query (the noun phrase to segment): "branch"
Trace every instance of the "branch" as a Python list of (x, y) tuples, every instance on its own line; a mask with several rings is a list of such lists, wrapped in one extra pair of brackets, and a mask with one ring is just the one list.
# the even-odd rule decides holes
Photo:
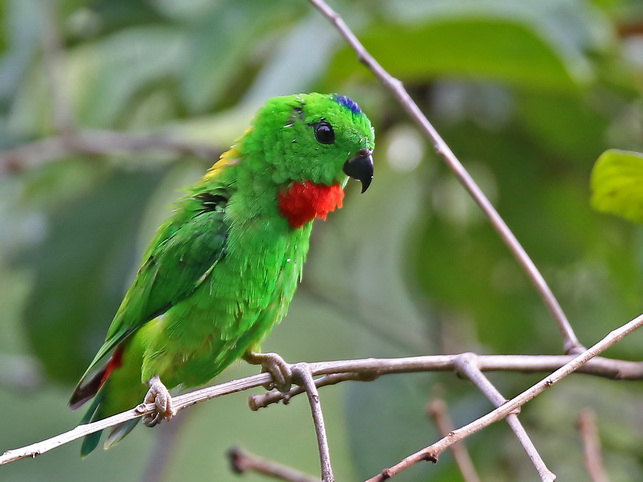
[(601, 450), (601, 446), (596, 423), (596, 418), (594, 410), (587, 408), (580, 412), (577, 423), (578, 427), (583, 443), (585, 464), (589, 475), (593, 482), (609, 482), (609, 478), (603, 464)]
[[(285, 393), (277, 391), (271, 391), (261, 395), (251, 395), (248, 400), (251, 411), (257, 411), (262, 408), (265, 408), (271, 404), (283, 401), (284, 405), (288, 404), (291, 398), (305, 392), (304, 388), (300, 386), (295, 386), (289, 392)], [(374, 372), (364, 373), (356, 372), (352, 373), (341, 373), (326, 375), (314, 381), (317, 388), (321, 388), (327, 386), (336, 384), (345, 381), (371, 381), (377, 378)]]
[[(480, 479), (467, 450), (463, 442), (459, 442), (450, 447), (459, 470), (465, 482), (480, 482)], [(449, 416), (447, 406), (444, 400), (440, 398), (435, 398), (427, 405), (427, 411), (434, 420), (441, 436), (446, 437), (454, 428)]]
[[(396, 373), (455, 371), (459, 355), (443, 355), (410, 357), (391, 359), (372, 359), (317, 363), (312, 365), (319, 366), (319, 370), (312, 370), (315, 375), (327, 375), (315, 381), (318, 388), (350, 380), (355, 381), (371, 381), (382, 375)], [(489, 371), (506, 371), (527, 373), (550, 372), (555, 370), (576, 358), (571, 355), (476, 355), (479, 369), (484, 372)], [(577, 372), (610, 379), (627, 380), (643, 380), (643, 362), (636, 362), (596, 357), (578, 369)], [(296, 386), (286, 393), (275, 391), (249, 397), (250, 408), (255, 411), (281, 401), (286, 405), (293, 397), (305, 392), (301, 387)]]
[[(319, 379), (336, 382), (349, 379), (370, 380), (386, 374), (445, 371), (454, 371), (458, 355), (437, 355), (412, 357), (380, 359), (375, 358), (307, 363), (313, 376), (330, 375), (337, 375), (337, 377), (324, 377)], [(152, 412), (155, 408), (151, 403), (90, 424), (80, 425), (74, 429), (46, 440), (17, 449), (7, 451), (0, 456), (0, 466), (27, 457), (34, 457), (84, 436), (116, 425)], [(549, 372), (576, 362), (579, 358), (566, 355), (553, 356), (541, 355), (480, 355), (478, 358), (480, 370), (487, 371)], [(258, 387), (272, 381), (269, 373), (263, 373), (256, 375), (197, 390), (173, 397), (174, 406), (179, 411), (194, 404), (222, 396)], [(643, 362), (634, 362), (604, 358), (596, 358), (589, 361), (585, 360), (570, 370), (611, 379), (643, 380)], [(284, 395), (279, 393), (270, 403), (283, 399)], [(292, 390), (284, 397), (289, 398), (295, 394)], [(355, 377), (348, 377), (350, 373), (359, 375)], [(643, 323), (642, 315), (636, 319)], [(632, 321), (620, 330), (630, 326)]]
[[(500, 407), (507, 401), (491, 382), (480, 370), (477, 365), (477, 358), (475, 354), (468, 353), (460, 356), (456, 362), (458, 371), (472, 381), (489, 400), (493, 403), (495, 407)], [(519, 421), (517, 412), (507, 415), (506, 421), (513, 431), (535, 467), (543, 481), (550, 482), (555, 480), (556, 476), (548, 469), (520, 421)]]
[(322, 482), (334, 482), (335, 480), (330, 460), (330, 454), (323, 415), (318, 392), (309, 366), (303, 362), (292, 366), (293, 379), (302, 386), (303, 386), (307, 394), (314, 422), (320, 457)]
[(407, 113), (416, 123), (432, 142), (436, 151), (443, 159), (482, 210), (525, 272), (554, 318), (563, 338), (563, 348), (565, 353), (578, 353), (584, 350), (560, 305), (544, 278), (519, 242), (483, 192), (413, 100), (403, 86), (402, 82), (389, 74), (368, 52), (340, 16), (322, 0), (309, 0), (320, 12), (330, 20), (356, 53), (359, 61), (365, 65), (395, 97)]
[(166, 134), (139, 134), (101, 130), (85, 130), (51, 137), (0, 152), (0, 175), (12, 172), (19, 172), (27, 168), (36, 167), (50, 161), (74, 155), (108, 155), (129, 154), (133, 152), (152, 151), (171, 151), (179, 154), (192, 155), (207, 160), (215, 160), (221, 155), (221, 150), (209, 145), (186, 142), (172, 137)]
[(237, 447), (232, 447), (228, 453), (233, 471), (239, 474), (243, 474), (247, 472), (254, 472), (271, 477), (291, 482), (319, 482), (319, 479), (314, 478), (281, 464), (258, 457)]
[[(34, 458), (48, 451), (85, 436), (142, 416), (155, 410), (154, 404), (142, 404), (132, 409), (93, 423), (80, 425), (69, 431), (46, 440), (13, 450), (9, 450), (0, 456), (0, 466), (14, 461), (29, 457)], [(177, 412), (194, 404), (229, 394), (260, 386), (271, 381), (271, 376), (265, 372), (253, 376), (190, 392), (173, 398), (174, 407)]]
[(493, 411), (458, 429), (453, 431), (437, 442), (409, 456), (394, 466), (386, 469), (376, 476), (366, 482), (382, 482), (400, 473), (420, 461), (435, 461), (442, 452), (455, 443), (506, 417), (550, 387), (577, 370), (598, 354), (602, 352), (643, 325), (643, 314), (639, 316), (619, 328), (612, 331), (604, 338), (550, 375)]

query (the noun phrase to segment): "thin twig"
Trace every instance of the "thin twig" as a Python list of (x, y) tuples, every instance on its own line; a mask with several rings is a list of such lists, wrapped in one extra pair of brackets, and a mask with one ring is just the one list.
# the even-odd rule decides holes
[[(453, 371), (458, 354), (429, 356), (378, 359), (374, 358), (308, 363), (313, 376), (354, 373), (360, 374), (359, 379), (369, 379), (388, 374), (418, 372)], [(102, 430), (141, 416), (154, 410), (154, 405), (148, 404), (143, 411), (133, 409), (93, 423), (79, 426), (72, 430), (43, 441), (24, 447), (8, 451), (0, 456), (0, 466), (23, 458), (36, 456), (89, 434)], [(480, 355), (478, 359), (480, 370), (485, 371), (550, 372), (561, 367), (566, 367), (578, 358), (568, 355), (551, 356), (545, 355)], [(173, 398), (174, 406), (178, 411), (198, 403), (225, 395), (255, 388), (272, 381), (268, 372), (192, 391)], [(573, 369), (579, 372), (612, 379), (643, 380), (643, 362), (633, 362), (598, 357), (579, 367), (575, 365)], [(631, 327), (632, 321), (619, 330)], [(616, 332), (612, 332), (607, 338), (613, 337)], [(643, 315), (635, 320), (643, 319)]]
[(123, 155), (145, 151), (168, 151), (186, 155), (190, 155), (212, 161), (216, 160), (222, 151), (212, 146), (179, 140), (167, 134), (140, 134), (114, 131), (96, 130), (84, 130), (78, 132), (50, 137), (4, 151), (0, 151), (0, 175), (12, 172), (19, 172), (25, 169), (36, 167), (50, 161), (74, 155)]
[[(480, 479), (463, 441), (458, 443), (454, 444), (449, 448), (452, 452), (457, 466), (465, 482), (480, 482)], [(454, 428), (449, 415), (446, 402), (441, 398), (436, 397), (427, 405), (427, 410), (435, 422), (442, 437), (446, 437)]]
[(490, 221), (492, 225), (524, 270), (554, 318), (563, 338), (563, 348), (565, 353), (578, 353), (584, 350), (559, 303), (542, 275), (512, 232), (480, 188), (433, 126), (424, 115), (405, 89), (401, 81), (390, 75), (368, 52), (340, 16), (322, 0), (309, 0), (320, 12), (330, 20), (356, 53), (359, 61), (365, 65), (397, 99), (408, 114), (431, 140), (437, 153), (441, 156)]
[[(481, 392), (492, 402), (495, 407), (500, 407), (507, 401), (492, 383), (482, 372), (477, 365), (477, 356), (472, 353), (467, 353), (460, 356), (456, 362), (458, 372), (465, 376), (476, 385)], [(510, 413), (505, 420), (513, 431), (537, 470), (542, 481), (547, 482), (555, 481), (556, 477), (548, 468), (525, 430), (519, 419), (517, 413)]]
[[(274, 390), (260, 395), (250, 395), (248, 400), (251, 411), (257, 411), (270, 405), (282, 401), (284, 405), (288, 404), (291, 398), (306, 391), (302, 386), (294, 386), (289, 392), (285, 393)], [(371, 381), (378, 378), (371, 373), (348, 372), (350, 373), (340, 373), (327, 375), (315, 380), (315, 385), (319, 388), (339, 383), (345, 381)]]
[(585, 408), (579, 414), (577, 423), (583, 444), (585, 465), (592, 482), (609, 482), (609, 478), (603, 464), (601, 445), (596, 422), (596, 418), (594, 410), (590, 408)]
[(330, 458), (330, 452), (328, 444), (324, 420), (319, 396), (310, 367), (304, 363), (297, 363), (292, 368), (293, 379), (297, 383), (303, 385), (308, 396), (310, 406), (315, 428), (320, 458), (321, 470), (321, 477), (323, 482), (334, 482), (335, 479), (333, 473)]
[(53, 124), (56, 132), (64, 135), (74, 130), (74, 121), (73, 110), (69, 94), (66, 88), (68, 84), (65, 77), (66, 59), (62, 36), (59, 27), (60, 21), (57, 6), (58, 2), (54, 0), (41, 0), (43, 28), (43, 59), (51, 96)]
[(254, 472), (271, 477), (291, 482), (319, 482), (319, 479), (307, 475), (289, 467), (257, 456), (241, 449), (238, 447), (234, 447), (227, 451), (233, 471), (239, 474), (243, 474), (247, 472)]
[(643, 314), (639, 316), (622, 326), (610, 332), (607, 336), (544, 379), (493, 411), (460, 428), (453, 431), (435, 443), (407, 457), (394, 466), (383, 470), (381, 473), (372, 478), (367, 482), (381, 482), (394, 476), (421, 461), (437, 461), (438, 456), (445, 450), (453, 444), (504, 418), (535, 397), (578, 369), (588, 361), (643, 325)]
[[(314, 375), (324, 374), (328, 376), (316, 379), (317, 388), (349, 380), (358, 381), (371, 381), (382, 375), (397, 373), (448, 371), (455, 371), (455, 362), (460, 355), (445, 355), (410, 357), (391, 359), (372, 359), (356, 360), (348, 364), (344, 361), (336, 362), (324, 362), (312, 364)], [(478, 367), (483, 371), (514, 371), (526, 373), (549, 372), (556, 370), (575, 358), (571, 355), (477, 355)], [(597, 357), (578, 369), (576, 373), (589, 374), (609, 379), (630, 380), (643, 380), (643, 362), (636, 362)], [(254, 411), (282, 401), (287, 404), (291, 398), (304, 392), (303, 388), (296, 386), (286, 393), (274, 391), (248, 397), (250, 408)], [(341, 372), (346, 367), (346, 373)]]

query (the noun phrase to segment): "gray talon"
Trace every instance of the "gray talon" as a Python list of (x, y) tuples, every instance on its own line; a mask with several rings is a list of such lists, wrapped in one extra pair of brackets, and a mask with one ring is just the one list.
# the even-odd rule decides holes
[(259, 353), (249, 352), (243, 357), (248, 363), (262, 366), (262, 372), (266, 372), (271, 374), (273, 381), (263, 386), (268, 390), (275, 388), (281, 392), (286, 393), (290, 390), (292, 382), (292, 372), (291, 365), (286, 362), (282, 357), (275, 353)]
[(172, 402), (172, 398), (168, 390), (160, 380), (158, 376), (155, 376), (150, 379), (149, 384), (150, 388), (147, 393), (144, 400), (145, 403), (153, 403), (156, 409), (154, 412), (147, 414), (142, 417), (143, 424), (149, 427), (152, 427), (158, 424), (164, 419), (169, 421), (175, 414)]

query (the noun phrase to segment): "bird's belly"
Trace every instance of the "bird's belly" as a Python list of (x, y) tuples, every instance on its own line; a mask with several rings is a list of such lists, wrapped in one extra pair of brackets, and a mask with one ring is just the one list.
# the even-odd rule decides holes
[[(216, 275), (209, 278), (191, 295), (171, 308), (157, 320), (160, 325), (145, 351), (142, 378), (146, 380), (157, 374), (168, 387), (180, 385), (187, 387), (197, 386), (206, 383), (234, 361), (239, 358), (252, 346), (260, 343), (276, 323), (283, 319), (293, 295), (302, 269), (288, 252), (281, 262), (274, 263), (246, 262), (241, 265), (229, 259), (219, 263), (213, 271)], [(224, 284), (220, 282), (224, 279), (236, 281)]]

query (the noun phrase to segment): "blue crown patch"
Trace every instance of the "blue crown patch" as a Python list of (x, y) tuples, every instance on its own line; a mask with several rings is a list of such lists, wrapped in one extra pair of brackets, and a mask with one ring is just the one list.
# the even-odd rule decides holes
[(357, 103), (354, 102), (351, 98), (338, 94), (334, 94), (334, 98), (339, 104), (344, 106), (356, 114), (362, 114), (362, 110), (360, 108)]

